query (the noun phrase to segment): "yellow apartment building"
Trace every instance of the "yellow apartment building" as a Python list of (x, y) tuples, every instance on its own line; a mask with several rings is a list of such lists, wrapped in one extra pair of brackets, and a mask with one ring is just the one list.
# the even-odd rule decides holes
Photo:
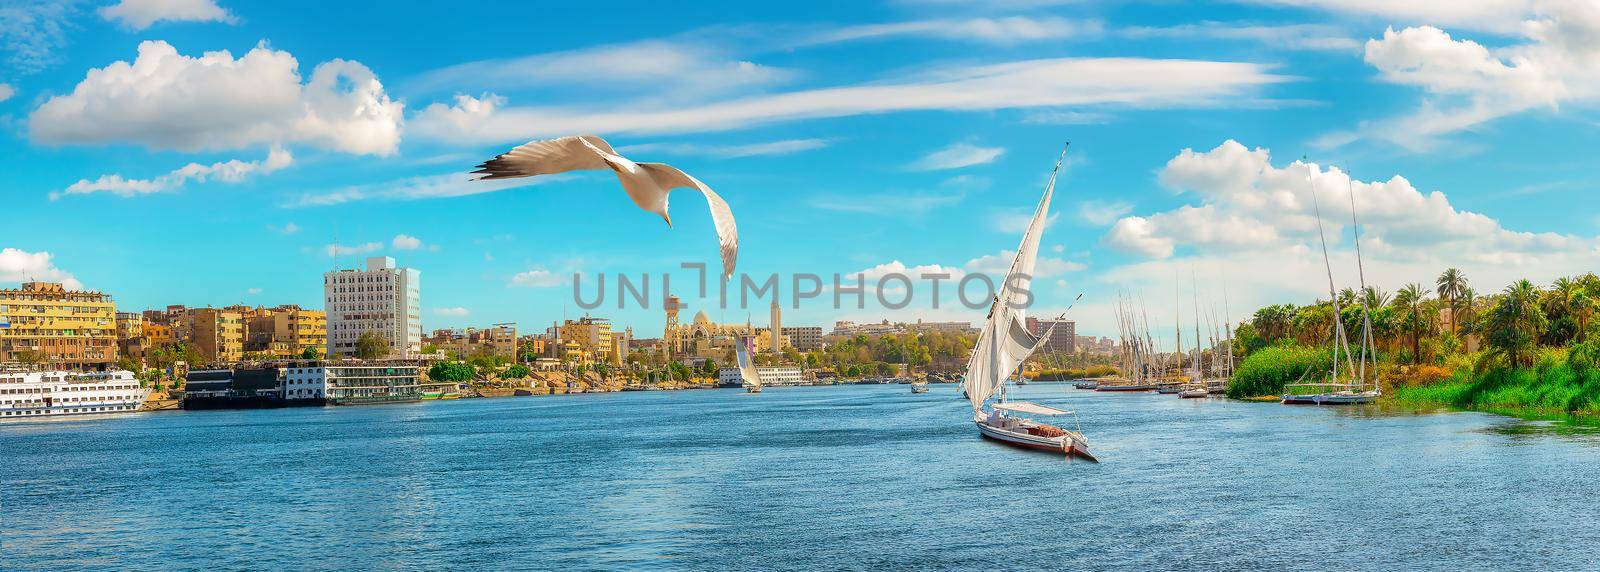
[(37, 359), (52, 365), (70, 368), (105, 369), (117, 361), (117, 334), (116, 313), (112, 296), (100, 292), (67, 290), (61, 283), (43, 282), (24, 282), (19, 289), (0, 289), (0, 362), (14, 362)]

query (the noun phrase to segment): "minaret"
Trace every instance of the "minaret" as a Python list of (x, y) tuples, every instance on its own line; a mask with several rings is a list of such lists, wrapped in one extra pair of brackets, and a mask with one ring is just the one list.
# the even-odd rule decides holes
[(663, 342), (667, 349), (667, 357), (670, 359), (672, 353), (678, 350), (677, 346), (678, 328), (678, 313), (681, 306), (680, 299), (675, 296), (668, 296), (665, 301), (664, 306), (666, 314), (666, 323), (663, 338)]
[(781, 312), (776, 296), (770, 307), (771, 347), (774, 354), (781, 354)]

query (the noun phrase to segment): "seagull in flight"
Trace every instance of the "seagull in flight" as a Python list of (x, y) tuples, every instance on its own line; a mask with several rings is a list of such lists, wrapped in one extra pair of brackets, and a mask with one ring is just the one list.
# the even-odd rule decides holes
[(662, 217), (671, 228), (671, 221), (668, 211), (668, 194), (675, 188), (690, 188), (700, 191), (708, 202), (719, 242), (724, 278), (730, 277), (735, 266), (738, 246), (738, 234), (733, 215), (727, 203), (704, 183), (674, 167), (662, 163), (634, 162), (617, 154), (607, 142), (598, 136), (581, 135), (530, 141), (479, 165), (473, 174), (483, 175), (475, 180), (487, 180), (538, 176), (572, 171), (610, 169), (616, 174), (623, 189), (638, 207)]

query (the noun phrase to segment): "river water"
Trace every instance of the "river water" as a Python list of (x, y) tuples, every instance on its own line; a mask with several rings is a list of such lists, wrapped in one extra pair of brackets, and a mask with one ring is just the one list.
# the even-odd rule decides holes
[(1579, 423), (1526, 421), (1477, 413), (1411, 414), (1080, 391), (1063, 384), (1036, 383), (1018, 390), (1026, 398), (1077, 409), (1100, 465), (984, 442), (970, 423), (970, 408), (949, 384), (915, 396), (903, 385), (775, 388), (758, 395), (718, 390), (464, 400), (381, 406), (243, 411), (169, 412), (0, 425), (1, 567), (9, 569), (810, 569), (1600, 569), (1600, 432)]

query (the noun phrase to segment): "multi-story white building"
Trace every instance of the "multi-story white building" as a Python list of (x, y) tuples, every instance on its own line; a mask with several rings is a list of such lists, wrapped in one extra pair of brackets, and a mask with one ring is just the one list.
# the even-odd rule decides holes
[(422, 333), (420, 314), (420, 278), (418, 269), (398, 268), (394, 259), (389, 257), (368, 257), (365, 270), (338, 270), (324, 274), (324, 296), (327, 319), (327, 355), (354, 356), (359, 336), (368, 331), (380, 334), (389, 342), (391, 357), (410, 358), (420, 353)]

